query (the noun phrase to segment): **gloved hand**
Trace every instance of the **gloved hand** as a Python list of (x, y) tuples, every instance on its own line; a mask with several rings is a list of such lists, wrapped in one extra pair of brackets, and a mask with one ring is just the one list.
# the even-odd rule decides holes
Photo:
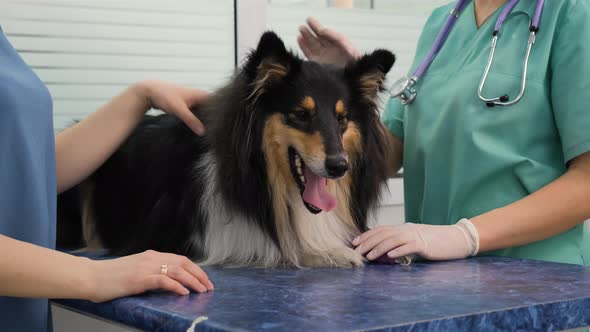
[(411, 259), (413, 255), (428, 260), (447, 260), (460, 259), (476, 255), (479, 250), (479, 236), (476, 228), (469, 220), (464, 218), (454, 225), (430, 225), (410, 223), (406, 223), (399, 225), (377, 227), (362, 234), (353, 240), (352, 244), (356, 247), (355, 250), (369, 260), (386, 260), (399, 262), (405, 259)]

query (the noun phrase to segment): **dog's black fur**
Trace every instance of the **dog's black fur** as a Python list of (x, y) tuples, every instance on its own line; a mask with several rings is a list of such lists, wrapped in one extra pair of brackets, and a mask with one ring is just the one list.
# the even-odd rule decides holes
[[(80, 234), (81, 202), (89, 203), (94, 235), (99, 239), (101, 245), (117, 255), (136, 253), (149, 249), (186, 255), (197, 261), (206, 260), (213, 250), (205, 245), (207, 238), (213, 230), (212, 223), (242, 222), (258, 230), (268, 238), (282, 256), (271, 264), (318, 265), (347, 265), (356, 259), (348, 259), (345, 264), (337, 259), (308, 261), (288, 258), (307, 255), (303, 245), (300, 253), (288, 253), (281, 236), (303, 236), (282, 232), (277, 227), (277, 218), (286, 218), (289, 223), (316, 222), (314, 213), (308, 213), (307, 220), (297, 220), (294, 204), (287, 202), (289, 216), (277, 216), (273, 183), (279, 179), (269, 178), (269, 163), (279, 163), (283, 155), (273, 157), (265, 148), (265, 127), (272, 115), (278, 115), (284, 128), (291, 128), (305, 135), (320, 134), (326, 155), (341, 154), (348, 124), (355, 124), (359, 132), (360, 154), (349, 156), (350, 191), (346, 207), (338, 207), (349, 211), (355, 229), (348, 234), (346, 241), (366, 230), (369, 213), (377, 205), (386, 177), (387, 135), (379, 120), (377, 101), (385, 76), (395, 61), (394, 55), (388, 51), (378, 50), (350, 63), (344, 68), (302, 60), (286, 49), (282, 41), (271, 31), (262, 36), (258, 46), (227, 85), (214, 93), (195, 113), (204, 123), (207, 131), (204, 137), (197, 136), (177, 118), (169, 115), (146, 116), (129, 138), (86, 182), (59, 196), (58, 247), (81, 245), (79, 238), (66, 233), (69, 228)], [(221, 201), (218, 206), (232, 216), (229, 220), (212, 220), (212, 214), (203, 203), (210, 186), (215, 186), (216, 199)], [(304, 96), (312, 96), (316, 106), (313, 116), (295, 112)], [(215, 179), (198, 167), (206, 154), (212, 155), (216, 166)], [(251, 254), (248, 259), (237, 259), (232, 262), (241, 265), (254, 264), (264, 260), (265, 251)], [(342, 100), (346, 108), (346, 117), (335, 115), (333, 106), (336, 100)]]

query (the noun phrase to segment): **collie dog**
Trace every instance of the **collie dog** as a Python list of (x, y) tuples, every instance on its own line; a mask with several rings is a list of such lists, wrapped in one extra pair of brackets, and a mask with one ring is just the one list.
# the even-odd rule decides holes
[[(378, 96), (383, 89), (385, 77), (395, 61), (394, 54), (385, 50), (377, 50), (341, 67), (303, 60), (287, 49), (279, 37), (272, 32), (266, 32), (228, 84), (216, 91), (194, 112), (204, 123), (207, 131), (204, 137), (197, 136), (177, 118), (169, 115), (147, 115), (126, 141), (87, 181), (60, 197), (58, 210), (79, 209), (85, 245), (91, 248), (101, 247), (116, 255), (131, 254), (149, 249), (185, 255), (201, 265), (246, 266), (346, 267), (364, 265), (365, 259), (351, 248), (351, 240), (367, 229), (367, 222), (371, 213), (377, 206), (388, 177), (387, 153), (391, 153), (388, 135), (379, 119)], [(78, 204), (67, 206), (66, 195)], [(67, 221), (60, 219), (58, 227), (67, 227)]]

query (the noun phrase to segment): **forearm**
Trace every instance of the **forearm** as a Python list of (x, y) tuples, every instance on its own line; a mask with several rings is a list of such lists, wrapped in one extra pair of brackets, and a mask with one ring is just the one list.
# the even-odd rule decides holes
[(584, 166), (573, 167), (563, 176), (536, 192), (514, 203), (470, 219), (478, 230), (480, 241), (480, 252), (506, 248), (522, 245), (538, 241), (557, 235), (574, 227), (590, 217), (590, 204), (588, 204), (590, 196), (590, 172), (587, 162)]
[(122, 143), (139, 122), (144, 114), (149, 108), (149, 103), (140, 85), (135, 85), (120, 94), (87, 118), (62, 132), (56, 138), (56, 171), (58, 192), (62, 192), (77, 184), (97, 169)]
[(64, 298), (91, 299), (93, 292), (93, 284), (91, 264), (91, 260), (58, 252), (0, 235), (0, 250), (3, 254), (0, 257), (0, 296), (28, 297), (37, 298)]

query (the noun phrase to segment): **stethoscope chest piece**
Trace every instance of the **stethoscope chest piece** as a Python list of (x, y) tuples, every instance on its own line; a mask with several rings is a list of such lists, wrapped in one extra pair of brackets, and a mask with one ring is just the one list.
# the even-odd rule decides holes
[(392, 84), (389, 91), (392, 98), (400, 98), (402, 104), (406, 105), (410, 104), (415, 100), (417, 93), (415, 88), (416, 80), (412, 78), (406, 77), (402, 77)]

